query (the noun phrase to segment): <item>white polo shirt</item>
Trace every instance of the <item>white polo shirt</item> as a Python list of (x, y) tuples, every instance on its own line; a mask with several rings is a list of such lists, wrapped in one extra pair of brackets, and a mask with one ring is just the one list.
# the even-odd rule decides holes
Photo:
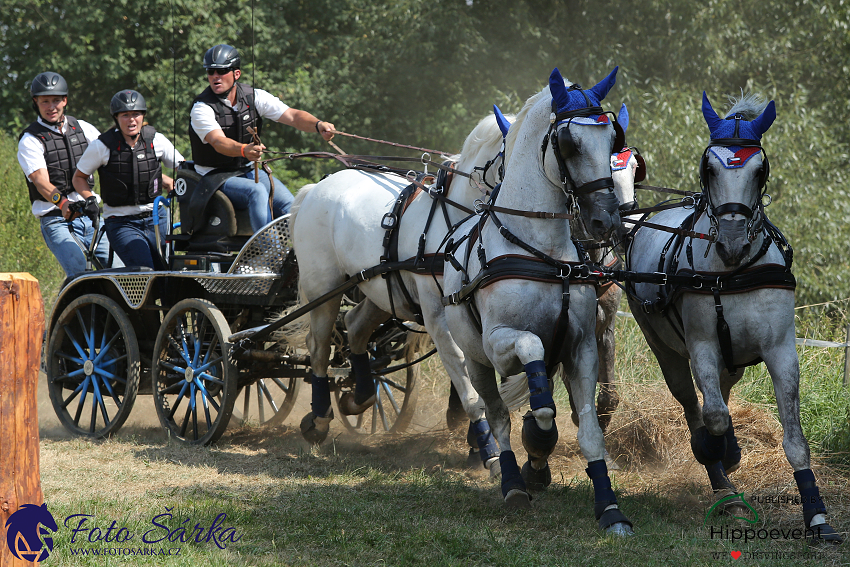
[[(109, 163), (110, 151), (101, 140), (97, 139), (90, 144), (77, 164), (77, 170), (89, 176), (101, 167)], [(154, 151), (157, 158), (165, 167), (173, 169), (185, 159), (168, 139), (158, 131), (153, 138)], [(113, 207), (103, 202), (103, 220), (112, 216), (126, 216), (135, 215), (153, 210), (153, 203), (138, 205), (130, 205)]]
[[(17, 154), (18, 162), (28, 180), (32, 174), (40, 169), (47, 169), (45, 158), (45, 146), (37, 137), (29, 133), (25, 133), (19, 141)], [(32, 213), (37, 217), (41, 217), (51, 211), (58, 209), (55, 205), (47, 201), (35, 200), (32, 205)], [(76, 119), (90, 145), (101, 134), (94, 126), (82, 120)], [(56, 133), (63, 134), (68, 121), (62, 120), (61, 129), (57, 126), (46, 124), (40, 116), (36, 121)], [(77, 201), (83, 199), (73, 190), (67, 197), (69, 201)], [(75, 172), (70, 172), (71, 176)]]
[[(208, 104), (201, 102), (196, 102), (191, 109), (191, 126), (204, 144), (208, 143), (205, 139), (208, 134), (215, 130), (222, 130), (215, 118), (215, 112)], [(256, 110), (260, 117), (274, 121), (278, 121), (282, 114), (290, 107), (284, 103), (277, 97), (261, 89), (254, 89), (254, 102)], [(216, 168), (196, 164), (195, 169), (199, 174), (204, 175)], [(223, 103), (228, 107), (233, 108), (229, 101), (224, 98)]]

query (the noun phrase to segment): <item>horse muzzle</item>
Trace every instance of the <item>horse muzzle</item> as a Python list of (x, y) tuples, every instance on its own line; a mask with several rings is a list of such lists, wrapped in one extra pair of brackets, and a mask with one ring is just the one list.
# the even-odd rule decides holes
[(718, 219), (718, 234), (716, 244), (717, 253), (720, 258), (727, 267), (734, 267), (740, 265), (743, 260), (748, 256), (751, 250), (751, 242), (748, 236), (748, 224), (747, 219), (732, 220), (722, 219)]

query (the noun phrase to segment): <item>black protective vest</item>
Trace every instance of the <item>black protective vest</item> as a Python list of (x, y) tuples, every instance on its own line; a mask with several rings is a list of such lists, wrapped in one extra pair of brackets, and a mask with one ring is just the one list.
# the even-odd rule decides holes
[[(262, 118), (258, 115), (254, 102), (254, 92), (253, 88), (237, 82), (234, 87), (236, 91), (236, 107), (232, 108), (225, 105), (219, 97), (215, 95), (209, 87), (194, 99), (193, 103), (200, 102), (208, 104), (213, 110), (217, 121), (226, 137), (244, 144), (251, 143), (253, 138), (246, 128), (253, 127), (260, 135), (262, 127)], [(203, 143), (190, 125), (189, 132), (193, 161), (198, 165), (219, 168), (235, 168), (247, 166), (252, 162), (244, 158), (226, 156), (217, 152), (212, 145)]]
[[(79, 159), (88, 146), (86, 137), (80, 125), (74, 117), (65, 115), (65, 121), (64, 134), (58, 134), (37, 121), (30, 124), (20, 136), (19, 140), (27, 133), (32, 134), (41, 141), (45, 149), (44, 156), (50, 181), (62, 195), (66, 196), (74, 191), (71, 181)], [(31, 203), (37, 200), (47, 202), (31, 181), (27, 177), (26, 181), (29, 191), (29, 195)], [(89, 184), (93, 187), (93, 181), (89, 179)]]
[(101, 196), (108, 206), (118, 206), (139, 205), (153, 202), (154, 198), (162, 193), (162, 169), (153, 146), (153, 141), (156, 130), (150, 126), (143, 126), (135, 148), (130, 148), (118, 129), (112, 129), (101, 135), (98, 139), (111, 151), (108, 163), (98, 169), (100, 180)]

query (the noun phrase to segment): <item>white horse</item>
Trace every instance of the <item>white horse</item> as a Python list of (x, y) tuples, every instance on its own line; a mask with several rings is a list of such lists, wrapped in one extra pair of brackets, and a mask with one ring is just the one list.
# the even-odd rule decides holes
[[(351, 276), (380, 264), (385, 253), (384, 245), (386, 216), (409, 182), (404, 176), (345, 169), (328, 177), (309, 189), (299, 191), (293, 206), (293, 239), (300, 272), (299, 285), (303, 301), (311, 301), (335, 288)], [(375, 382), (370, 370), (367, 347), (372, 331), (389, 318), (393, 310), (401, 320), (415, 320), (419, 308), (426, 329), (431, 336), (454, 386), (458, 390), (470, 424), (470, 442), (480, 449), (480, 458), (492, 474), (498, 474), (498, 459), (479, 396), (471, 386), (464, 364), (464, 355), (455, 344), (445, 325), (439, 288), (442, 266), (442, 261), (436, 266), (437, 282), (429, 270), (422, 272), (403, 271), (398, 273), (407, 291), (403, 292), (395, 275), (391, 275), (392, 300), (388, 291), (387, 280), (377, 277), (358, 284), (366, 299), (345, 315), (356, 385), (353, 395), (344, 395), (340, 400), (340, 411), (350, 415), (361, 413), (375, 402)], [(308, 340), (312, 370), (312, 410), (302, 421), (302, 433), (309, 441), (319, 443), (326, 438), (332, 414), (327, 373), (329, 363), (331, 336), (341, 303), (337, 298), (310, 311), (310, 329)], [(466, 139), (455, 168), (460, 172), (472, 172), (498, 156), (502, 137), (493, 117), (489, 115), (479, 123)], [(416, 196), (398, 220), (398, 260), (415, 257), (432, 205), (432, 197), (424, 192)], [(471, 208), (475, 200), (484, 197), (479, 184), (455, 174), (446, 191), (447, 198)], [(449, 229), (439, 209), (435, 214), (426, 234), (424, 254), (434, 254)], [(462, 210), (448, 205), (448, 222), (455, 225), (468, 215)], [(495, 185), (496, 166), (484, 172), (482, 181)]]
[[(704, 92), (702, 109), (712, 137), (699, 165), (703, 193), (694, 210), (673, 209), (658, 213), (651, 222), (692, 233), (672, 235), (645, 227), (638, 229), (628, 251), (629, 270), (640, 273), (666, 272), (667, 287), (642, 282), (629, 285), (630, 307), (659, 363), (669, 389), (683, 407), (689, 428), (694, 456), (706, 468), (712, 487), (720, 500), (737, 492), (726, 474), (739, 466), (740, 453), (727, 406), (731, 387), (741, 378), (741, 368), (764, 360), (772, 379), (780, 419), (784, 430), (783, 446), (802, 497), (805, 526), (816, 539), (840, 544), (841, 538), (826, 521), (826, 511), (810, 467), (809, 447), (801, 428), (799, 402), (799, 363), (795, 346), (794, 291), (790, 249), (781, 234), (766, 218), (762, 202), (770, 165), (759, 141), (776, 117), (774, 102), (764, 105), (759, 97), (746, 96), (735, 102), (724, 120), (717, 116)], [(694, 381), (704, 397), (701, 409), (695, 390)], [(716, 240), (694, 239), (694, 233), (707, 234)]]
[[(614, 149), (623, 147), (622, 137), (599, 105), (615, 82), (616, 69), (592, 89), (583, 90), (577, 84), (567, 87), (557, 68), (550, 77), (550, 86), (528, 100), (508, 132), (505, 179), (481, 218), (467, 222), (458, 232), (459, 244), (447, 246), (447, 260), (444, 274), (446, 317), (451, 333), (466, 355), (470, 378), (485, 403), (487, 418), (501, 450), (502, 492), (507, 506), (530, 507), (528, 484), (543, 487), (551, 482), (548, 460), (558, 438), (549, 376), (556, 365), (562, 363), (580, 412), (578, 438), (595, 491), (595, 513), (601, 529), (618, 534), (632, 533), (630, 521), (619, 511), (604, 460), (604, 438), (597, 419), (594, 398), (597, 375), (597, 356), (594, 338), (596, 319), (596, 294), (592, 281), (580, 278), (586, 272), (571, 238), (570, 218), (580, 217), (594, 240), (604, 240), (620, 225), (609, 160)], [(523, 443), (530, 456), (520, 473), (510, 442), (510, 414), (498, 390), (495, 372), (505, 377), (526, 372), (532, 412), (525, 417)]]

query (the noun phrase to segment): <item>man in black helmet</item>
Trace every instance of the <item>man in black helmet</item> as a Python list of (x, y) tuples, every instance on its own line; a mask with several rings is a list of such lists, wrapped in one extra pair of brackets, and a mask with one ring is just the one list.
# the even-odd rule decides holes
[[(99, 174), (101, 195), (104, 202), (103, 215), (107, 234), (115, 252), (127, 266), (145, 266), (155, 270), (166, 270), (163, 242), (157, 243), (154, 225), (153, 212), (155, 198), (173, 189), (173, 179), (162, 172), (161, 163), (173, 170), (184, 158), (166, 137), (144, 122), (147, 109), (145, 98), (135, 90), (122, 90), (113, 96), (110, 103), (110, 111), (116, 126), (91, 143), (79, 161), (73, 181), (77, 193), (88, 199), (93, 195), (86, 180), (97, 170)], [(167, 233), (167, 214), (159, 217), (159, 232), (163, 238)]]
[[(66, 81), (56, 72), (44, 72), (36, 76), (30, 85), (30, 92), (38, 118), (25, 129), (19, 140), (17, 158), (26, 177), (33, 213), (40, 221), (42, 234), (48, 247), (58, 260), (68, 277), (85, 271), (87, 259), (69, 232), (69, 225), (80, 240), (88, 246), (95, 234), (91, 220), (84, 216), (66, 223), (63, 217), (69, 217), (68, 203), (83, 199), (74, 191), (71, 180), (78, 161), (89, 144), (99, 136), (99, 132), (93, 125), (65, 114), (68, 90)], [(109, 247), (108, 239), (104, 236), (95, 253), (102, 266), (108, 267)], [(117, 259), (112, 265), (119, 267), (122, 263)]]
[[(242, 172), (224, 183), (221, 189), (238, 209), (248, 209), (252, 227), (255, 232), (272, 220), (268, 205), (270, 186), (269, 176), (261, 170), (259, 174), (259, 183), (254, 183), (254, 169), (247, 167), (251, 162), (260, 160), (265, 146), (255, 143), (247, 128), (252, 127), (260, 133), (264, 119), (276, 121), (306, 132), (317, 132), (326, 140), (330, 140), (335, 130), (333, 124), (319, 120), (308, 112), (289, 107), (278, 98), (261, 89), (254, 89), (237, 81), (241, 75), (241, 61), (237, 50), (232, 46), (221, 44), (210, 48), (204, 56), (204, 66), (207, 72), (209, 87), (196, 97), (191, 112), (190, 142), (196, 171), (203, 175), (217, 168), (240, 168)], [(288, 212), (294, 197), (278, 179), (274, 178), (273, 210), (275, 218)]]

